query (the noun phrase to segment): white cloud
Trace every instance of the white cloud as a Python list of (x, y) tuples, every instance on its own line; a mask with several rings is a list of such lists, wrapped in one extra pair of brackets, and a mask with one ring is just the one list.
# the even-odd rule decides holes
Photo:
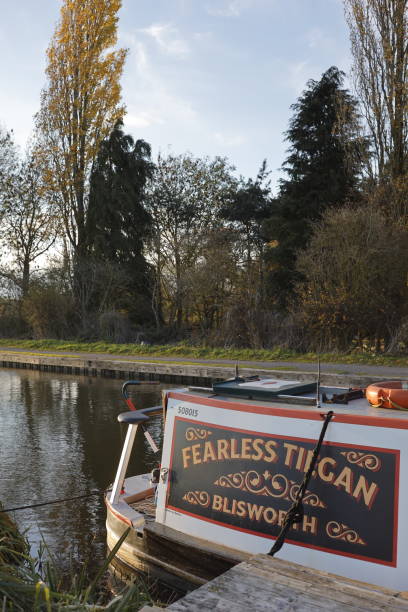
[(288, 84), (295, 92), (298, 96), (305, 88), (307, 81), (311, 78), (312, 70), (310, 65), (308, 61), (300, 61), (295, 63), (289, 64), (287, 68), (288, 80)]
[(125, 70), (123, 85), (124, 97), (127, 101), (127, 107), (128, 113), (125, 117), (125, 122), (127, 126), (140, 129), (159, 125), (196, 124), (198, 117), (190, 101), (174, 90), (172, 82), (167, 82), (166, 74), (161, 74), (157, 64), (150, 61), (146, 45), (135, 38), (133, 34), (127, 33), (121, 33), (121, 40), (125, 41), (130, 50), (128, 61)]
[(32, 96), (24, 98), (21, 94), (16, 96), (10, 96), (10, 90), (6, 88), (0, 94), (0, 122), (3, 128), (9, 131), (12, 130), (14, 141), (24, 150), (32, 132), (33, 128), (33, 116), (38, 110), (39, 102)]
[(145, 111), (141, 111), (135, 114), (129, 113), (126, 114), (126, 125), (130, 128), (145, 128), (157, 124), (162, 124), (163, 120), (158, 116), (152, 113)]
[[(336, 56), (343, 47), (342, 42), (337, 38), (327, 34), (324, 29), (318, 27), (314, 27), (306, 31), (305, 36), (305, 41), (309, 49), (316, 50), (321, 54), (330, 57)], [(346, 39), (344, 42), (347, 44)]]
[(147, 28), (140, 30), (142, 32), (152, 37), (162, 51), (166, 54), (182, 58), (187, 56), (190, 52), (187, 42), (180, 38), (178, 31), (175, 27), (168, 23), (166, 24), (161, 24), (153, 24)]
[(213, 36), (212, 32), (208, 31), (204, 32), (195, 32), (193, 35), (194, 40), (198, 41), (199, 42), (205, 42), (210, 41), (213, 37)]
[(214, 133), (214, 138), (217, 143), (218, 144), (225, 147), (237, 147), (245, 143), (245, 139), (242, 135), (238, 134), (232, 135), (228, 135), (220, 132)]
[(307, 43), (309, 48), (312, 48), (321, 47), (323, 42), (324, 43), (326, 39), (321, 29), (319, 28), (313, 28), (306, 33), (306, 37)]
[(216, 4), (208, 5), (206, 7), (207, 12), (212, 16), (229, 17), (239, 17), (245, 9), (250, 8), (251, 0), (227, 0), (221, 7), (219, 0), (216, 0)]

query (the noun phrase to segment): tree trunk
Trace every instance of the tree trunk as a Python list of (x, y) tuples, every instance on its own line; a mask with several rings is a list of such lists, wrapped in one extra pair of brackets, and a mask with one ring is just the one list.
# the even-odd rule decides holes
[(177, 329), (181, 329), (182, 325), (183, 317), (183, 307), (182, 284), (182, 266), (181, 261), (180, 254), (177, 249), (175, 254), (176, 272), (176, 294), (175, 298), (176, 318), (176, 325)]
[(28, 258), (26, 257), (23, 262), (23, 269), (22, 284), (21, 289), (22, 287), (22, 294), (24, 298), (27, 294), (29, 289), (30, 277), (30, 262)]

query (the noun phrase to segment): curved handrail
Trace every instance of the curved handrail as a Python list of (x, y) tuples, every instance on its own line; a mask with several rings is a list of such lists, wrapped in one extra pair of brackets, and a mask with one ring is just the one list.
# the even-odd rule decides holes
[(134, 385), (142, 385), (140, 384), (147, 385), (155, 385), (160, 384), (159, 381), (144, 381), (134, 380), (130, 380), (123, 383), (122, 388), (122, 395), (130, 410), (136, 410), (136, 408), (133, 403), (129, 396), (127, 389), (129, 386)]
[(140, 385), (141, 383), (141, 381), (135, 380), (130, 380), (123, 383), (122, 388), (122, 394), (126, 402), (129, 398), (129, 396), (127, 391), (127, 387), (133, 385)]

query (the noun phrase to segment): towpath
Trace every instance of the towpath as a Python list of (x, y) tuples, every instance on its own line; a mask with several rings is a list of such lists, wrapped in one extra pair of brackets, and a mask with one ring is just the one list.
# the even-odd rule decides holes
[[(55, 357), (59, 356), (86, 359), (94, 361), (103, 360), (126, 362), (138, 362), (145, 363), (194, 365), (231, 367), (231, 375), (236, 363), (243, 368), (259, 369), (284, 370), (295, 372), (316, 372), (317, 368), (316, 362), (276, 360), (266, 361), (240, 361), (224, 359), (201, 359), (178, 356), (170, 356), (130, 355), (103, 353), (91, 353), (59, 350), (25, 349), (12, 347), (0, 346), (0, 353), (17, 353), (23, 355), (51, 356)], [(408, 378), (408, 367), (359, 364), (327, 363), (322, 362), (321, 367), (322, 373), (331, 373), (345, 376), (350, 375), (381, 377), (385, 380), (389, 378)]]

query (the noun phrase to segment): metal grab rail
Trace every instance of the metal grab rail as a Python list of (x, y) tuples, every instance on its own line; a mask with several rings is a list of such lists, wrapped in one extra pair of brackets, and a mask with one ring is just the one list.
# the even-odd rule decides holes
[(127, 389), (129, 386), (136, 385), (155, 385), (160, 384), (159, 381), (146, 381), (130, 380), (125, 382), (122, 386), (122, 394), (125, 401), (129, 408), (134, 411), (137, 410), (137, 409), (129, 396)]

